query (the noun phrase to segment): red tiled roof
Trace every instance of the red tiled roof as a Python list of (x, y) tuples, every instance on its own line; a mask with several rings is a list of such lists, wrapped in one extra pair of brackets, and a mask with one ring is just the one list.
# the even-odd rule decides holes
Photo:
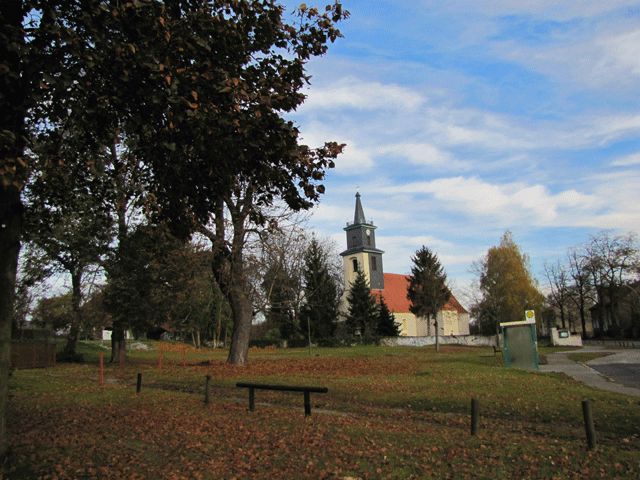
[[(407, 291), (409, 284), (409, 276), (400, 274), (384, 273), (384, 290), (372, 289), (371, 292), (376, 298), (383, 297), (387, 305), (392, 313), (405, 313), (409, 312), (410, 301), (407, 297)], [(443, 310), (454, 311), (461, 313), (468, 313), (452, 294), (450, 298), (443, 308)]]

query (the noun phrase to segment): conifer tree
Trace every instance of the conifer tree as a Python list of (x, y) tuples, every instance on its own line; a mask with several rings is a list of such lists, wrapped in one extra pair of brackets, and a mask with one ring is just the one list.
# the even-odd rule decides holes
[(347, 299), (349, 306), (349, 310), (346, 322), (348, 333), (355, 335), (359, 335), (364, 343), (368, 343), (373, 340), (377, 331), (377, 327), (379, 316), (378, 307), (370, 292), (370, 288), (364, 273), (360, 270), (358, 270), (355, 278), (351, 285)]
[(414, 264), (411, 270), (410, 283), (406, 297), (411, 301), (410, 310), (414, 315), (426, 318), (428, 323), (428, 334), (430, 334), (430, 322), (433, 317), (436, 331), (436, 351), (439, 351), (439, 330), (437, 314), (450, 298), (451, 293), (446, 284), (446, 274), (436, 254), (423, 245), (412, 258)]
[(390, 311), (383, 297), (380, 297), (379, 308), (379, 317), (377, 327), (377, 334), (382, 337), (395, 337), (400, 335), (400, 324), (395, 321), (395, 316)]
[(338, 313), (339, 291), (337, 281), (330, 271), (327, 252), (314, 237), (311, 242), (306, 252), (304, 276), (305, 283), (304, 294), (306, 301), (301, 312), (301, 328), (306, 337), (307, 329), (310, 329), (312, 339), (329, 339), (335, 334), (336, 321)]

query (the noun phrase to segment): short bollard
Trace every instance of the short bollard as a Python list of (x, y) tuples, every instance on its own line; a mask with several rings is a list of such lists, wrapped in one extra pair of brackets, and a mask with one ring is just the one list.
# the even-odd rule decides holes
[(255, 409), (255, 391), (253, 387), (250, 387), (249, 390), (249, 411), (254, 411)]
[(142, 378), (142, 374), (138, 372), (137, 376), (136, 393), (139, 394), (141, 390)]
[(307, 389), (303, 392), (304, 394), (304, 406), (305, 416), (310, 416), (311, 414), (310, 393)]
[(104, 384), (104, 353), (100, 352), (99, 357), (99, 366), (100, 370), (99, 375), (100, 373), (99, 379), (99, 383), (102, 387)]
[(204, 404), (207, 405), (209, 404), (209, 385), (211, 377), (210, 375), (206, 375), (205, 380), (205, 389)]
[(471, 401), (471, 435), (476, 435), (478, 431), (479, 417), (479, 403), (477, 399), (473, 398)]
[(590, 401), (585, 399), (582, 403), (583, 416), (585, 425), (585, 430), (587, 439), (588, 449), (592, 450), (596, 448), (596, 435), (593, 420), (590, 403)]

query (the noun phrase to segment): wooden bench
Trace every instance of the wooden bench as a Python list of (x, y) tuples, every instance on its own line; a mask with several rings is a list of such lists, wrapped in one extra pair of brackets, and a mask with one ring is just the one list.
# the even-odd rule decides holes
[(254, 412), (255, 406), (255, 389), (266, 390), (300, 392), (304, 392), (304, 402), (305, 416), (309, 416), (311, 412), (310, 393), (327, 393), (329, 388), (323, 387), (300, 386), (272, 385), (238, 382), (240, 383), (236, 383), (236, 387), (241, 388), (249, 388), (249, 410)]
[(496, 354), (498, 353), (502, 353), (502, 349), (498, 347), (494, 346), (493, 345), (494, 356), (498, 355)]

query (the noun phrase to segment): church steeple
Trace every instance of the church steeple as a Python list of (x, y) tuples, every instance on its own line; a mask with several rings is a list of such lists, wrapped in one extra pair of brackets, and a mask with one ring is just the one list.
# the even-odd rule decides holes
[(357, 270), (362, 270), (367, 278), (372, 289), (384, 289), (384, 279), (382, 267), (382, 257), (383, 251), (376, 248), (375, 237), (375, 229), (377, 228), (372, 221), (367, 221), (364, 212), (361, 201), (361, 196), (358, 191), (356, 194), (356, 200), (353, 224), (348, 222), (345, 228), (347, 243), (347, 249), (340, 254), (343, 258), (345, 277), (345, 284), (349, 285), (353, 279)]
[(359, 192), (357, 192), (356, 195), (356, 201), (354, 217), (354, 222), (353, 220), (354, 225), (363, 224), (367, 224), (366, 220), (362, 206)]

